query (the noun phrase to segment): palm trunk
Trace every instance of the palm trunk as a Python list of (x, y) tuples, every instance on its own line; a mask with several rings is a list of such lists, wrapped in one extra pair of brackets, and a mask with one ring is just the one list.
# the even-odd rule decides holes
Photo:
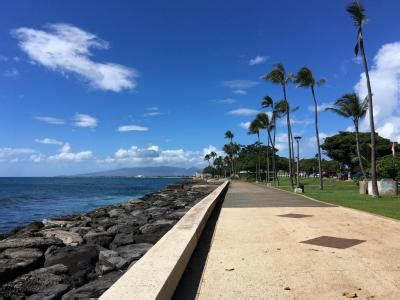
[(292, 153), (291, 138), (291, 134), (290, 115), (290, 110), (288, 100), (287, 102), (286, 89), (284, 82), (282, 85), (284, 97), (284, 99), (286, 103), (286, 112), (287, 122), (288, 134), (288, 138), (289, 158), (289, 174), (291, 187), (293, 190), (294, 186), (293, 180), (292, 163)]
[[(267, 154), (266, 173), (267, 171), (266, 176), (266, 182), (269, 183), (269, 164), (270, 166), (269, 159), (269, 145), (270, 143), (269, 138), (268, 136), (267, 138)], [(268, 129), (267, 128), (267, 133), (269, 137), (269, 133)]]
[(261, 162), (260, 157), (261, 159), (260, 146), (260, 137), (259, 132), (257, 133), (258, 139), (258, 146), (257, 144), (258, 150), (258, 174), (259, 182), (261, 182)]
[(274, 177), (277, 181), (279, 187), (279, 179), (277, 175), (276, 165), (275, 158), (275, 150), (276, 132), (276, 126), (275, 121), (276, 123), (276, 119), (274, 116), (273, 121), (274, 126), (273, 139), (273, 143), (271, 142), (273, 148), (273, 152), (272, 156), (273, 158), (273, 162), (274, 168), (273, 166), (274, 173)]
[(319, 172), (320, 186), (320, 190), (323, 190), (323, 179), (322, 175), (321, 158), (321, 152), (319, 136), (318, 121), (318, 110), (317, 103), (315, 95), (314, 86), (311, 86), (311, 89), (314, 103), (315, 123), (316, 140), (317, 144), (318, 156), (318, 164)]
[(364, 179), (366, 178), (366, 175), (361, 158), (361, 155), (359, 141), (359, 134), (358, 121), (356, 120), (354, 120), (355, 130), (356, 142), (356, 146), (359, 163), (360, 168)]
[(274, 176), (273, 179), (274, 181), (277, 176), (276, 177), (276, 172), (275, 155), (275, 150), (274, 143), (272, 141), (271, 134), (269, 130), (268, 131), (268, 136), (269, 140), (268, 145), (270, 141), (272, 148), (272, 166)]
[(360, 48), (363, 59), (363, 62), (367, 81), (368, 97), (368, 104), (369, 116), (371, 135), (371, 173), (372, 187), (372, 191), (373, 197), (379, 197), (377, 182), (376, 171), (376, 151), (375, 130), (373, 110), (372, 92), (366, 57), (363, 44), (363, 40), (361, 37), (360, 44)]

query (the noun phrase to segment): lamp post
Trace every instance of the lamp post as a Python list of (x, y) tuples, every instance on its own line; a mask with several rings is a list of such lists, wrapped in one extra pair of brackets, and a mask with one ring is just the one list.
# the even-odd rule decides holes
[(301, 136), (294, 136), (295, 141), (296, 139), (297, 145), (297, 173), (296, 180), (297, 188), (299, 188), (299, 183), (300, 185), (299, 178), (299, 141), (301, 140)]

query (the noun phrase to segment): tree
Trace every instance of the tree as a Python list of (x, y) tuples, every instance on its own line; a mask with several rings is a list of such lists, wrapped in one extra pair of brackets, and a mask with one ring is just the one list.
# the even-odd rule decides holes
[(347, 11), (350, 15), (357, 30), (357, 38), (356, 45), (354, 50), (356, 57), (360, 49), (362, 58), (366, 77), (368, 94), (368, 107), (371, 136), (371, 169), (372, 191), (373, 197), (379, 197), (379, 194), (377, 185), (376, 162), (376, 150), (375, 129), (373, 109), (372, 91), (371, 86), (367, 62), (365, 53), (363, 35), (362, 27), (366, 19), (365, 10), (359, 1), (355, 0), (351, 4), (347, 6)]
[(337, 99), (334, 104), (334, 107), (328, 108), (326, 110), (335, 112), (337, 114), (346, 118), (351, 118), (354, 124), (356, 142), (357, 154), (360, 168), (364, 178), (366, 178), (366, 173), (363, 165), (360, 148), (359, 135), (359, 120), (365, 117), (368, 107), (368, 103), (367, 99), (361, 101), (358, 96), (354, 93), (347, 93), (349, 94), (344, 94), (341, 98)]
[[(321, 147), (326, 155), (332, 159), (337, 161), (347, 166), (350, 171), (352, 171), (358, 166), (358, 162), (356, 146), (354, 142), (355, 140), (355, 133), (351, 132), (339, 132), (338, 134), (328, 137), (325, 140)], [(377, 157), (381, 157), (391, 154), (391, 144), (390, 140), (384, 138), (376, 134), (375, 138), (376, 140), (376, 149)], [(370, 153), (371, 146), (370, 141), (370, 133), (359, 133), (359, 141), (361, 157), (366, 156)]]
[(289, 161), (289, 170), (291, 187), (294, 188), (293, 177), (293, 167), (292, 152), (293, 148), (291, 128), (290, 115), (290, 109), (286, 93), (286, 84), (291, 80), (291, 76), (287, 76), (283, 64), (277, 64), (273, 66), (271, 71), (263, 76), (263, 79), (269, 81), (274, 84), (279, 84), (282, 88), (285, 105), (286, 117), (288, 136)]
[(319, 86), (325, 82), (325, 80), (321, 79), (316, 82), (314, 78), (311, 70), (306, 67), (302, 67), (295, 76), (294, 81), (298, 87), (310, 88), (314, 104), (314, 116), (315, 130), (317, 146), (318, 158), (319, 177), (320, 181), (320, 189), (323, 190), (323, 181), (321, 161), (321, 154), (319, 134), (318, 123), (318, 106), (317, 101), (315, 95), (315, 83)]
[(225, 132), (225, 137), (226, 139), (230, 139), (230, 143), (234, 142), (233, 141), (234, 135), (232, 132), (232, 131), (229, 130)]
[(269, 151), (268, 151), (270, 143), (272, 147), (272, 155), (273, 153), (272, 160), (272, 164), (273, 174), (274, 174), (273, 178), (274, 180), (276, 176), (275, 155), (275, 149), (274, 144), (271, 137), (271, 131), (274, 127), (274, 126), (270, 121), (269, 116), (265, 113), (258, 113), (256, 117), (259, 123), (260, 129), (265, 129), (267, 132), (267, 183), (269, 180)]
[[(248, 134), (257, 134), (257, 142), (259, 146), (260, 144), (260, 130), (262, 125), (261, 125), (259, 120), (256, 117), (250, 124), (248, 130)], [(260, 179), (260, 152), (258, 149), (258, 166), (256, 166), (256, 180), (257, 182), (259, 177)]]
[(210, 167), (211, 166), (210, 162), (211, 156), (210, 154), (207, 154), (203, 157), (205, 158), (203, 159), (208, 161), (208, 166)]

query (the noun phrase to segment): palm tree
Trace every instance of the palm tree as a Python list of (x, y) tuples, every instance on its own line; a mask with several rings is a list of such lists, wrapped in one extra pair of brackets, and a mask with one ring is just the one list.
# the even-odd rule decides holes
[(341, 98), (337, 99), (334, 104), (335, 107), (330, 108), (326, 108), (327, 111), (332, 111), (343, 117), (347, 118), (351, 118), (354, 124), (356, 140), (356, 146), (358, 159), (360, 168), (364, 178), (366, 178), (366, 173), (363, 166), (360, 150), (359, 139), (359, 120), (365, 117), (366, 113), (368, 109), (368, 99), (361, 101), (358, 96), (354, 93), (347, 93), (349, 94), (344, 94)]
[(294, 82), (296, 83), (298, 87), (310, 88), (314, 104), (315, 131), (316, 137), (318, 156), (319, 179), (320, 181), (320, 189), (323, 190), (323, 180), (321, 162), (321, 152), (319, 135), (318, 122), (318, 106), (317, 101), (315, 95), (315, 83), (319, 86), (325, 82), (324, 78), (317, 81), (314, 78), (311, 70), (306, 67), (302, 67), (294, 78)]
[(356, 45), (354, 50), (357, 57), (359, 50), (361, 51), (361, 55), (363, 60), (364, 69), (366, 77), (367, 82), (368, 96), (368, 107), (369, 117), (371, 136), (371, 169), (372, 191), (373, 197), (379, 197), (376, 174), (376, 149), (375, 132), (375, 128), (373, 110), (372, 92), (367, 62), (364, 48), (364, 44), (362, 28), (363, 25), (366, 20), (365, 10), (359, 1), (354, 1), (349, 5), (348, 5), (346, 10), (351, 16), (353, 20), (354, 24), (357, 29), (357, 38)]
[(288, 135), (289, 162), (289, 170), (291, 187), (294, 188), (293, 177), (293, 168), (292, 153), (293, 145), (291, 136), (292, 136), (291, 132), (290, 111), (286, 93), (286, 85), (291, 79), (291, 75), (287, 76), (283, 64), (277, 64), (273, 66), (271, 71), (263, 76), (263, 80), (264, 79), (273, 83), (274, 84), (280, 84), (282, 88), (284, 99), (286, 106), (286, 116)]
[(225, 132), (225, 137), (226, 139), (230, 139), (230, 143), (234, 142), (233, 141), (234, 135), (232, 131), (229, 130)]
[(274, 176), (273, 175), (273, 179), (274, 181), (276, 176), (275, 157), (275, 148), (271, 135), (271, 130), (273, 130), (274, 126), (270, 120), (268, 115), (265, 113), (260, 113), (258, 114), (257, 114), (256, 118), (259, 122), (260, 126), (260, 129), (266, 129), (267, 133), (267, 181), (268, 183), (269, 175), (269, 146), (271, 143), (272, 149), (272, 168)]
[[(211, 159), (212, 157), (212, 164), (214, 167), (215, 163), (215, 158), (217, 157), (217, 153), (215, 151), (211, 151), (210, 154)], [(213, 174), (211, 175), (215, 175), (214, 168), (213, 166)]]
[(210, 163), (211, 155), (210, 154), (206, 154), (204, 157), (205, 162), (207, 159), (209, 167), (211, 166)]
[(256, 117), (250, 124), (248, 130), (248, 134), (257, 134), (257, 138), (258, 154), (258, 164), (256, 164), (256, 180), (257, 182), (260, 177), (260, 153), (259, 149), (260, 141), (260, 133), (261, 125), (258, 119)]

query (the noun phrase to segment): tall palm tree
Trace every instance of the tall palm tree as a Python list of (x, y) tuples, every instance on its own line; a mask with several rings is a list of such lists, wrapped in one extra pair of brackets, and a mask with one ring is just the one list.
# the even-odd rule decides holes
[(234, 142), (233, 141), (234, 135), (232, 131), (229, 130), (225, 132), (225, 137), (226, 139), (230, 139), (230, 143)]
[(321, 86), (325, 82), (324, 78), (317, 81), (314, 78), (311, 70), (306, 67), (302, 67), (298, 72), (294, 78), (294, 82), (296, 83), (298, 87), (310, 88), (314, 104), (314, 116), (315, 130), (317, 146), (318, 156), (319, 179), (320, 181), (320, 189), (323, 190), (323, 180), (321, 162), (321, 152), (319, 135), (318, 122), (318, 106), (317, 101), (315, 95), (315, 85)]
[(272, 151), (272, 166), (273, 174), (273, 179), (274, 181), (276, 176), (275, 155), (275, 146), (272, 140), (271, 134), (271, 130), (273, 130), (274, 126), (270, 120), (269, 116), (265, 113), (261, 113), (257, 114), (256, 118), (259, 122), (260, 126), (260, 129), (266, 129), (267, 133), (267, 181), (268, 183), (269, 175), (269, 147), (271, 143)]
[(283, 93), (284, 100), (286, 105), (286, 118), (288, 134), (288, 138), (289, 160), (289, 170), (291, 187), (294, 188), (293, 175), (293, 168), (292, 153), (293, 145), (291, 135), (292, 137), (291, 130), (290, 113), (289, 104), (287, 98), (286, 89), (286, 85), (291, 79), (291, 75), (287, 76), (283, 64), (277, 64), (273, 66), (272, 70), (263, 76), (263, 80), (264, 79), (273, 83), (273, 84), (277, 84), (281, 85)]
[(345, 94), (334, 102), (334, 107), (326, 108), (327, 111), (332, 111), (343, 117), (347, 118), (351, 118), (354, 124), (356, 140), (356, 146), (359, 163), (360, 168), (364, 178), (366, 178), (366, 173), (362, 161), (359, 142), (359, 120), (365, 117), (366, 113), (368, 109), (368, 99), (361, 101), (358, 96), (354, 92)]
[(260, 180), (260, 153), (259, 149), (260, 143), (260, 132), (261, 126), (260, 122), (256, 117), (250, 124), (248, 128), (248, 134), (257, 134), (257, 138), (258, 154), (258, 164), (256, 164), (256, 180), (257, 182), (259, 178)]
[[(211, 151), (210, 154), (210, 156), (212, 160), (212, 164), (214, 167), (215, 163), (215, 158), (217, 157), (217, 153), (215, 151)], [(213, 166), (213, 174), (211, 175), (215, 175), (215, 169)]]
[(362, 27), (366, 20), (365, 10), (359, 1), (354, 0), (351, 4), (347, 6), (347, 11), (350, 15), (353, 20), (355, 26), (357, 30), (357, 38), (356, 45), (354, 50), (357, 57), (359, 50), (361, 51), (361, 55), (363, 60), (364, 69), (366, 77), (367, 82), (368, 96), (368, 107), (369, 117), (371, 136), (371, 169), (372, 191), (373, 197), (379, 197), (376, 174), (376, 150), (375, 129), (373, 109), (372, 91), (371, 87), (369, 74), (367, 62), (364, 47), (364, 43), (363, 36)]
[(210, 162), (211, 156), (210, 154), (206, 154), (204, 157), (205, 162), (207, 159), (209, 167), (211, 166)]

